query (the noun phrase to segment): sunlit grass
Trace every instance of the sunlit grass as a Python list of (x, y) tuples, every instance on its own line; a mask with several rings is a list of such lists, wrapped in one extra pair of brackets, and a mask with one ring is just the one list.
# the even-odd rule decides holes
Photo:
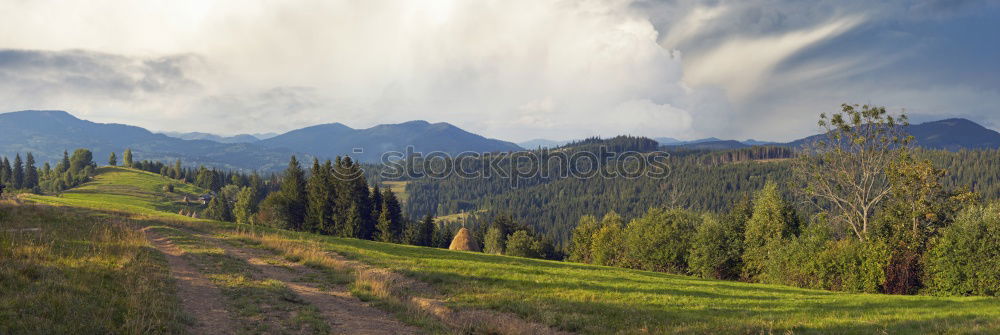
[(165, 259), (148, 245), (143, 235), (126, 220), (107, 216), (96, 217), (77, 210), (7, 203), (0, 204), (0, 274), (0, 334), (116, 334), (178, 333), (183, 327), (179, 303), (175, 297)]
[[(441, 294), (447, 305), (455, 309), (482, 309), (513, 313), (524, 318), (570, 331), (590, 333), (863, 333), (1000, 333), (1000, 298), (897, 296), (839, 293), (780, 286), (700, 279), (691, 277), (606, 267), (390, 244), (260, 228), (264, 240), (244, 239), (244, 243), (257, 243), (292, 260), (337, 271), (339, 264), (323, 259), (323, 252), (333, 252), (372, 266), (386, 268), (428, 284)], [(132, 207), (142, 207), (135, 212), (237, 239), (236, 225), (185, 218), (156, 210), (154, 200), (147, 203), (125, 201), (101, 206), (118, 207), (123, 211), (133, 211)], [(382, 294), (379, 288), (354, 277), (352, 287), (359, 296), (375, 300)], [(103, 200), (85, 194), (68, 205), (87, 207)], [(145, 176), (141, 182), (157, 184)], [(40, 201), (49, 201), (44, 197), (35, 197)], [(146, 200), (156, 196), (144, 194)]]

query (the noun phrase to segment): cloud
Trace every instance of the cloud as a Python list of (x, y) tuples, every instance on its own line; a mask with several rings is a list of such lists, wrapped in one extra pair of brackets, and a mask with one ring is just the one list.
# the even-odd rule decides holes
[[(846, 102), (873, 102), (919, 110), (965, 99), (977, 100), (963, 107), (972, 116), (996, 100), (997, 84), (995, 54), (996, 22), (990, 2), (825, 0), (805, 2), (786, 0), (703, 1), (689, 0), (484, 1), (338, 1), (318, 0), (269, 2), (180, 0), (161, 2), (99, 0), (77, 3), (41, 1), (0, 1), (0, 110), (59, 108), (99, 121), (131, 123), (157, 130), (233, 133), (283, 131), (318, 123), (341, 122), (356, 127), (418, 119), (448, 122), (491, 137), (515, 140), (534, 138), (570, 138), (627, 133), (652, 136), (787, 139), (813, 132), (816, 115)], [(960, 55), (982, 55), (958, 60), (945, 50), (965, 50)], [(916, 96), (917, 91), (941, 92)]]
[(754, 93), (756, 87), (763, 86), (772, 79), (774, 69), (785, 60), (806, 48), (846, 32), (864, 21), (861, 17), (852, 16), (834, 20), (830, 22), (806, 29), (787, 32), (774, 36), (733, 39), (693, 59), (686, 68), (685, 80), (692, 85), (714, 85), (726, 87), (729, 97), (737, 101), (743, 101)]

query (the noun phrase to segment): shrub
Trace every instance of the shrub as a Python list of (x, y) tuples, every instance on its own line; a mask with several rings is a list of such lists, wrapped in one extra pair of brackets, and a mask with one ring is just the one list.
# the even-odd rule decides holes
[(732, 211), (721, 217), (707, 215), (693, 237), (691, 253), (688, 263), (690, 273), (706, 278), (735, 280), (739, 278), (742, 268), (742, 259), (744, 232), (746, 223), (752, 213), (752, 204), (745, 200), (736, 204)]
[(744, 266), (742, 276), (748, 280), (755, 280), (764, 270), (774, 249), (778, 248), (785, 240), (797, 234), (798, 230), (798, 221), (792, 207), (781, 197), (776, 183), (768, 182), (763, 189), (755, 195), (753, 213), (746, 225), (744, 240), (745, 246), (743, 257)]
[(627, 266), (645, 270), (678, 273), (686, 272), (689, 252), (691, 248), (693, 236), (702, 218), (697, 213), (679, 209), (651, 209), (647, 214), (640, 218), (631, 222), (624, 232)]
[(993, 204), (985, 207), (979, 206), (970, 208), (960, 213), (952, 225), (940, 230), (940, 235), (931, 242), (931, 247), (926, 254), (925, 283), (928, 291), (938, 294), (967, 295), (982, 295), (995, 296), (1000, 295), (1000, 204)]
[(506, 255), (521, 257), (537, 257), (532, 248), (534, 240), (528, 233), (528, 231), (520, 230), (508, 236), (506, 248)]
[(505, 242), (503, 234), (499, 228), (495, 227), (490, 227), (487, 231), (484, 236), (484, 247), (483, 249), (484, 253), (495, 254), (499, 255), (504, 253), (504, 244)]
[(570, 243), (570, 250), (569, 261), (575, 262), (592, 263), (591, 252), (591, 244), (593, 235), (600, 227), (600, 225), (595, 217), (591, 215), (583, 215), (580, 219), (578, 224), (573, 232)]
[(885, 269), (889, 261), (891, 250), (883, 241), (861, 241), (854, 239), (832, 240), (828, 225), (814, 223), (799, 237), (792, 238), (781, 244), (772, 243), (773, 253), (759, 279), (761, 282), (819, 289), (854, 292), (878, 293), (886, 279)]
[(612, 266), (622, 264), (623, 252), (623, 242), (622, 229), (620, 219), (616, 214), (611, 219), (608, 214), (602, 222), (602, 226), (593, 234), (591, 245), (591, 256), (594, 264)]

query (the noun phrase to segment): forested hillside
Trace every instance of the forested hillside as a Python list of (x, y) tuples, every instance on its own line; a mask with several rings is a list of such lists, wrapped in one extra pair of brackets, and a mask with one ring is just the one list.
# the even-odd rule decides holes
[[(633, 218), (645, 213), (648, 208), (663, 206), (685, 208), (699, 211), (720, 212), (761, 189), (768, 180), (787, 186), (791, 181), (790, 158), (794, 153), (786, 147), (754, 147), (727, 151), (691, 150), (672, 151), (669, 161), (671, 172), (666, 179), (641, 177), (635, 179), (619, 178), (526, 178), (512, 185), (509, 179), (473, 179), (453, 177), (442, 179), (423, 178), (408, 182), (407, 191), (410, 196), (405, 208), (412, 217), (428, 214), (443, 215), (469, 211), (466, 222), (470, 227), (480, 227), (499, 214), (506, 214), (550, 237), (563, 247), (581, 215), (600, 215), (613, 211), (627, 218)], [(1000, 167), (1000, 150), (966, 150), (955, 152), (939, 150), (916, 150), (917, 156), (932, 160), (934, 165), (947, 171), (944, 181), (948, 187), (969, 188), (987, 199), (1000, 198), (1000, 177), (995, 173)], [(811, 213), (814, 208), (797, 202), (800, 213)]]

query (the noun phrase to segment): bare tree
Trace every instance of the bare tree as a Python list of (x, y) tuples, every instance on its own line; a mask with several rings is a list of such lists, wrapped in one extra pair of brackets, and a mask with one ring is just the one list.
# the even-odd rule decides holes
[(841, 111), (829, 116), (821, 114), (819, 124), (826, 132), (821, 139), (806, 144), (801, 155), (794, 165), (794, 172), (802, 188), (797, 188), (808, 200), (823, 210), (829, 211), (832, 219), (849, 227), (860, 240), (866, 239), (874, 212), (882, 202), (888, 198), (892, 190), (888, 171), (894, 162), (907, 155), (912, 138), (904, 132), (908, 122), (905, 113), (896, 117), (889, 115), (884, 107), (841, 104)]

